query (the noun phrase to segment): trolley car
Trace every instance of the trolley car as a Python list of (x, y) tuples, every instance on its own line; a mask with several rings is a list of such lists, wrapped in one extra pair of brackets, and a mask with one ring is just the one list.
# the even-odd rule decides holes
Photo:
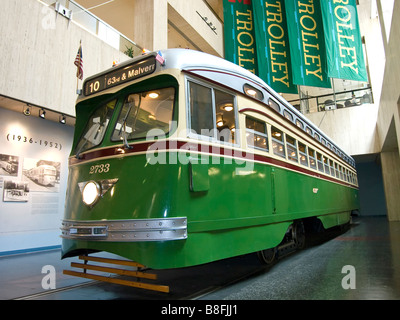
[(48, 165), (42, 165), (35, 167), (28, 170), (26, 174), (31, 180), (41, 185), (46, 186), (54, 186), (56, 181), (56, 169), (54, 166)]
[(86, 80), (76, 106), (76, 122), (74, 140), (69, 163), (69, 175), (65, 214), (62, 224), (62, 257), (66, 257), (100, 251), (110, 252), (138, 262), (149, 267), (158, 269), (186, 267), (258, 251), (264, 262), (272, 261), (276, 247), (285, 243), (300, 247), (304, 244), (304, 226), (322, 225), (327, 228), (349, 223), (351, 212), (359, 208), (357, 177), (354, 160), (257, 76), (230, 62), (204, 53), (182, 49), (171, 49), (139, 56)]
[(0, 169), (1, 169), (5, 170), (8, 174), (12, 175), (16, 175), (18, 172), (18, 163), (16, 163), (13, 161), (0, 160)]

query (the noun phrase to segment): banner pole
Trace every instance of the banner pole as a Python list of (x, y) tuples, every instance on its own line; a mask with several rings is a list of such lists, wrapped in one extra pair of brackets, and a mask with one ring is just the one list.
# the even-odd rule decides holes
[(334, 78), (331, 78), (332, 87), (333, 91), (334, 103), (336, 108), (337, 108), (337, 104), (336, 95), (335, 91)]

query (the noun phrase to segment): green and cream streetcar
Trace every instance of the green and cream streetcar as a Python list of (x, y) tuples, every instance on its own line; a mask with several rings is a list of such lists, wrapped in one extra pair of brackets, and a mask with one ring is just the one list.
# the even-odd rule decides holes
[(204, 53), (181, 49), (172, 49), (140, 56), (86, 80), (76, 106), (76, 123), (74, 141), (69, 163), (69, 176), (65, 215), (62, 225), (62, 256), (66, 257), (98, 251), (111, 252), (150, 267), (160, 269), (192, 266), (256, 251), (265, 262), (271, 261), (278, 246), (289, 244), (300, 248), (304, 243), (305, 226), (319, 225), (328, 228), (348, 223), (352, 211), (358, 209), (358, 186), (354, 160), (258, 77), (233, 63)]

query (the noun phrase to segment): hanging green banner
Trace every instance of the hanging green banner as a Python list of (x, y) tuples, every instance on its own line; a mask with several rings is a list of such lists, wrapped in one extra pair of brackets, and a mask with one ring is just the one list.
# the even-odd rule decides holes
[(318, 87), (331, 88), (331, 82), (327, 72), (327, 64), (324, 37), (324, 32), (319, 1), (299, 0), (286, 0), (285, 4), (287, 23), (290, 45), (290, 49), (293, 77), (293, 82), (298, 85)]
[(292, 72), (285, 10), (285, 5), (284, 0), (253, 0), (253, 6), (254, 22), (257, 46), (257, 55), (259, 72), (259, 76), (276, 91), (282, 93), (297, 93), (297, 86), (292, 83)]
[(224, 18), (225, 57), (225, 59), (245, 68), (255, 74), (258, 73), (255, 45), (255, 40), (254, 25), (251, 0), (223, 0)]
[(320, 1), (324, 26), (325, 40), (327, 53), (328, 73), (329, 77), (343, 79), (368, 82), (367, 72), (365, 65), (356, 4), (356, 0), (324, 0)]

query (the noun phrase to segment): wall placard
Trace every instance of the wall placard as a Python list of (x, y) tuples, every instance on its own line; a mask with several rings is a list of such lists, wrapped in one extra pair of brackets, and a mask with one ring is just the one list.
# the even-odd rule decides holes
[(2, 124), (0, 128), (0, 254), (5, 251), (24, 250), (35, 248), (60, 245), (60, 222), (63, 218), (68, 170), (68, 160), (73, 138), (73, 127), (27, 115), (0, 108), (0, 116)]

